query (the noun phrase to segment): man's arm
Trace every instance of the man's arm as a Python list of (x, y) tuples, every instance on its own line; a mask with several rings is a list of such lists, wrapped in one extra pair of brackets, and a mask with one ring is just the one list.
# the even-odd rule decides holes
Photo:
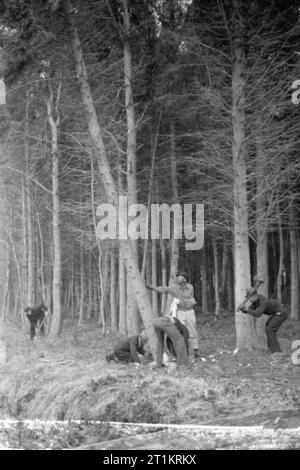
[(146, 284), (146, 287), (151, 290), (159, 293), (164, 293), (168, 292), (168, 290), (169, 288), (165, 286), (155, 287), (148, 284)]
[(254, 317), (258, 318), (262, 316), (265, 308), (263, 304), (256, 309), (250, 309), (249, 307), (247, 311), (243, 309), (242, 310), (241, 309), (242, 313), (246, 313), (252, 315)]
[(178, 308), (183, 307), (189, 309), (193, 308), (193, 307), (196, 303), (196, 301), (194, 297), (194, 293), (192, 285), (187, 295), (182, 295), (179, 291), (177, 285), (172, 285), (168, 287), (166, 286), (154, 287), (150, 285), (147, 284), (146, 287), (150, 289), (159, 293), (167, 293), (171, 294), (174, 298), (178, 298), (180, 301), (179, 305), (178, 303)]

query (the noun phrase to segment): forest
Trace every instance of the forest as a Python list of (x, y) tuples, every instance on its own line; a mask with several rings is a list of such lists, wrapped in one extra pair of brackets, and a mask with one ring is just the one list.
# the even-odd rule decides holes
[[(299, 301), (300, 249), (299, 140), (300, 109), (298, 101), (300, 78), (300, 1), (290, 0), (0, 0), (0, 338), (7, 346), (7, 365), (3, 365), (4, 384), (0, 390), (0, 408), (5, 416), (51, 419), (105, 419), (133, 422), (209, 422), (220, 417), (282, 409), (299, 413), (299, 361), (291, 362), (292, 349), (300, 338), (300, 314)], [(105, 354), (120, 337), (136, 335), (145, 327), (154, 356), (156, 339), (152, 324), (154, 318), (166, 314), (170, 306), (170, 296), (149, 291), (146, 285), (167, 286), (175, 280), (177, 271), (185, 269), (195, 292), (195, 308), (201, 356), (193, 372), (176, 372), (164, 379), (163, 372), (105, 363)], [(157, 237), (113, 238), (99, 236), (100, 207), (119, 207), (121, 197), (139, 209), (162, 205), (193, 208), (187, 233), (195, 233), (195, 206), (204, 207), (203, 246), (188, 250), (184, 235), (165, 237), (161, 226)], [(258, 293), (288, 306), (289, 317), (278, 334), (285, 360), (280, 369), (272, 368), (266, 351), (265, 316), (256, 319), (237, 310), (256, 278), (263, 279)], [(49, 308), (46, 340), (30, 341), (25, 307), (43, 304)], [(178, 387), (183, 379), (187, 390), (202, 389), (192, 403), (166, 393)], [(258, 389), (264, 379), (269, 401), (257, 404)], [(162, 381), (162, 406), (156, 410), (153, 395)], [(39, 376), (41, 390), (51, 389), (43, 402), (34, 383), (35, 376)], [(120, 407), (118, 401), (130, 382), (132, 387)], [(238, 402), (242, 393), (249, 393), (247, 404)], [(123, 211), (119, 211), (119, 225), (126, 222)], [(87, 405), (80, 402), (84, 393), (88, 394)], [(141, 389), (147, 396), (139, 405)], [(101, 407), (95, 399), (101, 389)], [(65, 380), (71, 396), (61, 387)]]

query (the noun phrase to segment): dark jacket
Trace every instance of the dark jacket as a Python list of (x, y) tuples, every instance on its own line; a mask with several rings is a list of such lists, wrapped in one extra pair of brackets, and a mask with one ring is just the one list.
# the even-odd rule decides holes
[[(188, 343), (189, 336), (189, 332), (187, 327), (176, 318), (174, 318), (175, 324), (179, 332), (180, 332), (184, 339), (187, 351), (187, 354), (189, 354), (189, 341)], [(167, 336), (166, 339), (166, 344), (167, 348), (171, 354), (175, 357), (176, 357), (176, 355), (172, 340)]]
[(260, 317), (264, 314), (269, 315), (282, 314), (280, 315), (288, 316), (288, 312), (287, 307), (282, 304), (276, 299), (269, 299), (261, 295), (258, 295), (258, 299), (251, 304), (246, 313), (247, 313), (255, 317)]
[(145, 352), (143, 348), (144, 344), (141, 340), (140, 336), (139, 335), (135, 335), (135, 336), (128, 337), (120, 340), (116, 345), (114, 350), (115, 354), (124, 352), (125, 353), (130, 353), (133, 362), (140, 362), (138, 355), (138, 353), (144, 356)]

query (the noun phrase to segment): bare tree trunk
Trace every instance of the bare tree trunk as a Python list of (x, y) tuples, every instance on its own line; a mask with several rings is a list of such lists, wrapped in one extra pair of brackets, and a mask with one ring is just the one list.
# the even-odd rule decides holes
[(58, 136), (58, 128), (60, 120), (58, 109), (61, 89), (61, 83), (60, 81), (57, 91), (55, 101), (52, 87), (49, 83), (49, 96), (46, 100), (48, 119), (51, 131), (52, 157), (52, 188), (53, 210), (53, 217), (52, 221), (53, 231), (53, 273), (52, 292), (53, 304), (52, 321), (49, 335), (52, 337), (60, 335), (62, 328), (63, 317), (62, 316), (61, 293), (62, 276), (61, 267), (61, 246), (60, 223), (60, 207), (59, 184), (59, 159)]
[[(16, 317), (17, 314), (18, 302), (19, 297), (22, 305), (22, 298), (20, 298), (20, 294), (22, 291), (22, 275), (20, 263), (17, 255), (16, 246), (15, 242), (13, 238), (14, 229), (13, 224), (13, 217), (11, 216), (8, 222), (8, 228), (4, 227), (7, 237), (10, 243), (10, 248), (15, 262), (17, 273), (18, 281), (17, 292), (15, 296), (15, 300), (13, 316)], [(6, 278), (7, 289), (9, 289), (9, 279)], [(4, 299), (4, 304), (7, 303), (6, 295), (2, 298)], [(10, 260), (10, 251), (9, 253), (8, 263), (10, 263), (9, 258)], [(10, 277), (10, 270), (8, 270), (8, 274)], [(9, 295), (8, 291), (7, 295)], [(6, 273), (7, 275), (7, 268)]]
[(47, 304), (46, 293), (46, 286), (44, 272), (44, 245), (43, 234), (38, 214), (36, 214), (37, 226), (38, 227), (40, 252), (40, 259), (38, 264), (38, 268), (40, 283), (41, 294), (42, 300), (45, 305)]
[(126, 309), (126, 270), (124, 260), (121, 255), (120, 249), (119, 251), (119, 329), (122, 334), (127, 335)]
[[(21, 298), (21, 303), (22, 307), (21, 311), (22, 327), (23, 329), (25, 326), (25, 317), (24, 308), (27, 302), (27, 247), (27, 222), (26, 199), (27, 188), (26, 183), (26, 176), (22, 176), (22, 245), (23, 249), (21, 267), (22, 265), (22, 275)], [(25, 173), (27, 173), (27, 170), (25, 166)]]
[[(241, 25), (237, 25), (237, 33), (235, 38), (233, 38), (233, 60), (232, 83), (232, 114), (233, 134), (232, 151), (233, 159), (234, 203), (234, 253), (235, 275), (235, 301), (236, 309), (246, 297), (246, 290), (251, 285), (249, 244), (248, 235), (248, 212), (247, 189), (246, 159), (245, 140), (245, 85), (246, 65), (245, 57), (242, 42), (242, 32), (239, 31)], [(237, 349), (251, 349), (255, 338), (254, 322), (252, 317), (237, 311), (236, 316), (236, 325)]]
[(289, 209), (289, 219), (290, 241), (290, 258), (291, 280), (291, 318), (296, 320), (300, 320), (299, 313), (299, 283), (298, 262), (297, 249), (296, 228), (295, 217), (293, 203), (291, 201)]
[(215, 316), (216, 320), (219, 319), (221, 311), (220, 299), (219, 282), (219, 263), (217, 246), (216, 241), (214, 237), (212, 237), (213, 256), (214, 262), (214, 272), (213, 276), (214, 282), (215, 302)]
[(79, 313), (78, 326), (83, 325), (84, 321), (84, 315), (85, 295), (85, 272), (84, 253), (83, 246), (84, 240), (83, 242), (83, 237), (81, 237), (80, 248), (80, 296)]
[[(167, 284), (167, 268), (166, 255), (166, 251), (164, 241), (160, 238), (161, 259), (161, 266), (162, 280), (161, 284), (164, 286), (168, 285)], [(166, 292), (161, 295), (161, 313), (165, 312), (166, 308), (167, 296)]]
[[(155, 159), (157, 147), (159, 132), (160, 123), (161, 119), (161, 115), (160, 113), (157, 126), (157, 130), (155, 136), (151, 140), (152, 144), (151, 155), (151, 163), (149, 180), (148, 193), (148, 201), (147, 203), (148, 215), (150, 211), (152, 194), (154, 178), (155, 170)], [(149, 243), (149, 239), (147, 237), (144, 244), (143, 256), (142, 269), (141, 271), (144, 278), (145, 277), (146, 263), (147, 256)]]
[[(227, 279), (227, 285), (228, 305), (228, 310), (231, 312), (235, 311), (234, 310), (234, 302), (233, 287), (234, 283), (232, 266), (231, 261), (231, 259), (228, 264)], [(231, 258), (230, 252), (229, 254), (229, 258)]]
[(202, 296), (201, 294), (202, 300), (202, 313), (206, 315), (209, 311), (208, 305), (207, 286), (207, 270), (206, 253), (206, 249), (203, 245), (203, 247), (201, 251), (201, 262), (200, 266), (201, 276), (201, 288)]
[(87, 289), (88, 300), (87, 315), (87, 321), (91, 321), (92, 316), (93, 300), (93, 269), (92, 258), (92, 254), (93, 253), (89, 252), (88, 257), (88, 268)]
[(99, 317), (98, 322), (102, 327), (102, 334), (105, 335), (106, 333), (106, 322), (104, 308), (104, 295), (103, 278), (101, 266), (102, 264), (102, 251), (100, 248), (99, 255), (98, 265), (99, 269), (99, 277), (100, 281), (99, 288), (99, 296), (100, 294), (99, 301), (100, 306), (99, 313)]
[(95, 263), (94, 264), (93, 283), (93, 309), (94, 313), (93, 317), (94, 321), (97, 317), (98, 310), (99, 306), (98, 301), (98, 277), (97, 275)]
[[(175, 138), (175, 129), (174, 122), (171, 122), (170, 127), (170, 164), (171, 176), (172, 198), (172, 203), (174, 204), (179, 203), (179, 201), (177, 175), (176, 147)], [(169, 284), (174, 283), (176, 279), (176, 275), (178, 271), (179, 255), (179, 246), (178, 239), (175, 238), (175, 233), (173, 233), (170, 242), (170, 269)], [(172, 295), (168, 295), (166, 303), (166, 310), (164, 313), (169, 310), (172, 299)], [(175, 213), (174, 215), (174, 228), (175, 226)]]
[[(101, 244), (99, 238), (96, 236), (98, 250), (99, 255), (98, 256), (98, 261), (99, 283), (100, 283), (98, 291), (99, 295), (99, 309), (98, 322), (102, 327), (102, 331), (103, 337), (106, 333), (106, 324), (104, 310), (104, 303), (103, 286), (102, 265), (101, 267), (102, 261), (102, 253)], [(94, 229), (95, 235), (97, 230), (96, 224), (96, 220), (94, 190), (94, 174), (93, 157), (91, 153), (91, 205), (93, 220)]]
[[(119, 257), (118, 269), (119, 269), (118, 275), (119, 303), (119, 330), (122, 334), (127, 335), (127, 329), (126, 306), (126, 300), (127, 302), (126, 295), (127, 290), (126, 281), (126, 268), (123, 255), (122, 257), (121, 247), (119, 245), (118, 249)], [(123, 176), (122, 172), (124, 164), (123, 163), (121, 154), (120, 152), (119, 157), (118, 182), (119, 196), (122, 194), (124, 185), (123, 182)]]
[[(136, 167), (136, 141), (137, 135), (134, 100), (133, 93), (133, 81), (132, 58), (132, 53), (129, 39), (131, 32), (130, 14), (127, 0), (122, 0), (123, 10), (124, 56), (124, 73), (125, 95), (125, 103), (127, 122), (127, 186), (128, 202), (129, 206), (137, 203), (137, 190)], [(127, 281), (127, 326), (129, 335), (137, 334), (139, 328), (138, 323), (138, 312), (136, 300), (132, 294), (132, 283), (129, 278)], [(135, 258), (135, 261), (138, 266), (138, 240), (131, 240), (132, 252)]]
[(26, 289), (27, 293), (26, 298), (26, 302), (27, 306), (33, 306), (34, 298), (34, 263), (33, 240), (32, 208), (31, 192), (30, 173), (31, 173), (30, 166), (30, 159), (28, 139), (29, 133), (29, 120), (28, 113), (29, 115), (30, 93), (30, 89), (27, 89), (26, 92), (25, 113), (24, 126), (24, 151), (26, 166), (26, 210), (27, 218), (26, 216), (27, 226), (27, 284)]
[[(151, 263), (152, 271), (151, 269), (152, 275), (152, 284), (153, 286), (157, 286), (157, 258), (156, 245), (156, 241), (154, 238), (151, 242)], [(158, 314), (158, 296), (157, 292), (153, 291), (152, 294), (152, 307), (154, 315), (157, 316)]]
[(282, 228), (280, 210), (279, 205), (279, 201), (277, 205), (278, 210), (277, 214), (278, 218), (278, 224), (279, 246), (279, 266), (277, 276), (277, 297), (280, 302), (282, 302), (282, 277), (284, 264), (284, 245), (283, 232)]
[(9, 250), (8, 252), (8, 257), (6, 261), (6, 267), (5, 282), (3, 286), (2, 301), (2, 309), (1, 316), (2, 322), (6, 320), (7, 319), (7, 315), (9, 308), (9, 288), (10, 268), (10, 259)]
[(102, 292), (103, 314), (105, 319), (106, 327), (111, 324), (110, 306), (109, 304), (110, 300), (109, 296), (110, 284), (110, 243), (108, 242), (103, 246), (102, 253), (102, 261), (101, 265), (102, 281)]
[[(89, 130), (96, 152), (99, 173), (102, 179), (105, 191), (108, 201), (118, 207), (118, 194), (114, 183), (103, 140), (102, 133), (97, 116), (89, 84), (80, 42), (77, 30), (73, 22), (72, 7), (70, 0), (66, 0), (65, 4), (66, 12), (70, 24), (72, 45), (75, 60), (76, 70), (81, 90), (81, 95)], [(152, 325), (153, 319), (153, 313), (143, 278), (140, 273), (135, 254), (131, 246), (130, 240), (120, 240), (120, 244), (130, 278), (131, 283), (133, 290), (145, 327), (148, 331), (150, 337), (151, 347), (155, 349), (156, 340), (154, 330)], [(124, 215), (120, 214), (120, 221), (125, 226), (127, 226)]]
[(226, 285), (227, 274), (228, 262), (228, 251), (229, 249), (226, 241), (225, 238), (223, 242), (222, 259), (222, 263), (221, 282), (221, 286), (220, 291), (222, 295), (222, 301), (224, 302), (225, 297)]
[[(266, 204), (264, 193), (265, 178), (264, 165), (264, 158), (260, 136), (258, 136), (256, 140), (257, 155), (256, 158), (256, 230), (257, 238), (256, 253), (257, 275), (259, 278), (264, 280), (264, 283), (259, 286), (258, 292), (268, 298), (268, 286), (269, 282), (268, 267), (268, 250), (267, 227), (267, 221), (265, 220)], [(265, 331), (266, 315), (264, 315), (256, 320), (256, 329), (258, 337), (258, 347), (267, 347)]]
[[(71, 263), (71, 271), (70, 290), (70, 303), (71, 315), (72, 321), (74, 318), (74, 261), (72, 258)], [(73, 250), (72, 251), (73, 253)]]
[(110, 249), (110, 297), (111, 319), (111, 331), (113, 332), (117, 332), (118, 328), (118, 322), (116, 304), (116, 267), (115, 246), (113, 241), (112, 241)]
[[(298, 270), (297, 268), (299, 281), (300, 281), (300, 235), (298, 227), (296, 230), (296, 241), (297, 259), (297, 264)], [(300, 316), (300, 313), (299, 314)]]

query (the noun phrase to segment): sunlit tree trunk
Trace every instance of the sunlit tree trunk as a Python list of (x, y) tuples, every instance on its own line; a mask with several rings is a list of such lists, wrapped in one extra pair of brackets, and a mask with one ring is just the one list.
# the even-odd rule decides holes
[(115, 248), (114, 241), (112, 241), (110, 249), (110, 292), (111, 326), (111, 331), (113, 332), (117, 332), (118, 328), (118, 323), (116, 303), (116, 265)]
[(62, 316), (61, 293), (62, 276), (61, 269), (61, 246), (60, 223), (60, 207), (59, 184), (59, 159), (58, 136), (58, 128), (60, 120), (58, 109), (61, 89), (61, 82), (60, 82), (57, 89), (56, 98), (54, 98), (54, 93), (51, 85), (49, 83), (49, 95), (46, 100), (48, 119), (51, 131), (51, 144), (52, 148), (51, 152), (52, 156), (52, 190), (53, 212), (52, 220), (53, 234), (53, 270), (52, 293), (53, 302), (52, 321), (49, 335), (53, 337), (60, 335), (62, 327), (63, 318)]
[[(170, 127), (170, 164), (171, 176), (172, 198), (172, 204), (180, 203), (179, 202), (177, 172), (176, 149), (175, 136), (175, 129), (174, 122), (171, 122)], [(178, 271), (179, 255), (179, 246), (178, 239), (175, 238), (175, 233), (171, 234), (170, 247), (170, 265), (169, 284), (174, 283), (176, 279), (176, 275)], [(169, 310), (172, 299), (172, 295), (167, 295), (166, 308), (165, 314)], [(175, 226), (175, 214), (174, 216), (174, 228)]]
[(27, 234), (27, 275), (26, 298), (26, 302), (27, 306), (33, 306), (35, 294), (34, 293), (34, 261), (33, 238), (32, 204), (31, 191), (30, 175), (31, 171), (30, 164), (29, 137), (29, 116), (30, 94), (30, 89), (27, 89), (26, 94), (25, 108), (24, 131), (24, 153), (26, 165), (26, 212)]
[(85, 267), (84, 258), (83, 241), (83, 237), (81, 237), (80, 250), (80, 293), (79, 312), (78, 326), (83, 325), (84, 321), (85, 297)]
[[(126, 295), (127, 291), (126, 284), (126, 268), (124, 258), (122, 255), (121, 246), (118, 247), (119, 256), (118, 271), (119, 269), (118, 276), (119, 306), (119, 330), (121, 334), (127, 335), (127, 329), (126, 306)], [(120, 196), (123, 189), (122, 164), (121, 157), (119, 157), (118, 185), (119, 191)]]
[[(245, 138), (245, 86), (246, 64), (242, 40), (242, 34), (239, 32), (240, 24), (237, 29), (237, 34), (233, 41), (233, 59), (232, 82), (232, 113), (233, 135), (232, 145), (233, 165), (234, 199), (234, 245), (235, 287), (235, 304), (236, 310), (245, 298), (247, 288), (251, 286), (249, 245), (248, 232), (248, 212), (247, 189), (246, 159)], [(254, 322), (252, 317), (237, 311), (236, 316), (236, 331), (237, 349), (251, 349), (255, 340)]]
[(213, 254), (214, 264), (214, 276), (213, 274), (214, 282), (215, 302), (215, 316), (217, 320), (220, 317), (221, 309), (220, 301), (219, 280), (219, 263), (217, 245), (216, 241), (214, 237), (212, 237)]
[[(25, 326), (25, 317), (24, 308), (27, 303), (27, 222), (26, 199), (26, 193), (27, 189), (26, 184), (26, 176), (22, 176), (22, 186), (21, 190), (22, 206), (22, 260), (21, 264), (22, 276), (21, 301), (22, 307), (21, 311), (22, 327), (23, 329)], [(26, 166), (24, 172), (26, 174)]]
[(296, 227), (295, 216), (293, 204), (291, 201), (289, 209), (289, 222), (290, 244), (290, 258), (291, 280), (291, 318), (298, 320), (300, 319), (299, 312), (299, 282), (298, 263), (297, 248)]
[[(131, 24), (130, 12), (127, 0), (122, 0), (123, 12), (123, 21), (124, 71), (125, 97), (125, 105), (127, 121), (127, 183), (128, 205), (137, 204), (137, 189), (136, 166), (136, 143), (137, 135), (133, 89), (132, 53), (130, 44)], [(127, 325), (128, 333), (132, 335), (138, 333), (138, 312), (136, 300), (132, 293), (133, 289), (130, 277), (127, 280)], [(137, 266), (139, 261), (138, 256), (138, 240), (131, 240), (132, 249), (132, 253), (135, 258)]]
[(92, 317), (93, 299), (93, 271), (92, 254), (90, 251), (88, 254), (87, 276), (87, 294), (88, 298), (87, 315), (87, 320), (90, 321)]
[(282, 225), (281, 220), (281, 216), (280, 211), (279, 204), (278, 202), (277, 207), (278, 226), (279, 244), (279, 264), (277, 276), (277, 298), (281, 303), (282, 301), (282, 277), (284, 265), (284, 242)]
[[(264, 156), (260, 136), (258, 136), (256, 140), (256, 147), (257, 151), (256, 160), (256, 230), (257, 238), (256, 253), (257, 275), (259, 279), (263, 279), (265, 281), (258, 287), (258, 293), (268, 297), (268, 286), (269, 282), (268, 265), (268, 249), (267, 226), (267, 222), (265, 218), (266, 208), (266, 202), (264, 194), (265, 179), (264, 162)], [(265, 333), (266, 315), (264, 315), (256, 320), (256, 329), (258, 337), (258, 346), (267, 346)]]
[(221, 284), (220, 291), (222, 295), (222, 301), (224, 302), (225, 297), (226, 285), (227, 274), (228, 264), (228, 253), (229, 249), (226, 241), (225, 238), (223, 242), (222, 259), (222, 263), (221, 280)]
[(207, 285), (207, 270), (206, 253), (206, 249), (203, 245), (201, 252), (200, 273), (201, 271), (201, 287), (202, 307), (202, 313), (204, 314), (208, 314), (208, 306)]
[[(151, 269), (152, 275), (152, 280), (151, 284), (154, 286), (157, 286), (157, 258), (156, 245), (156, 241), (154, 238), (151, 242), (151, 263), (152, 271)], [(152, 294), (152, 307), (154, 315), (157, 316), (158, 314), (158, 296), (157, 292), (153, 291)]]
[[(166, 286), (167, 284), (167, 269), (166, 250), (164, 240), (163, 241), (160, 237), (160, 241), (161, 261), (161, 274), (162, 280), (161, 285)], [(164, 293), (161, 296), (161, 308), (160, 312), (162, 313), (165, 312), (166, 308), (167, 295), (168, 294)]]

